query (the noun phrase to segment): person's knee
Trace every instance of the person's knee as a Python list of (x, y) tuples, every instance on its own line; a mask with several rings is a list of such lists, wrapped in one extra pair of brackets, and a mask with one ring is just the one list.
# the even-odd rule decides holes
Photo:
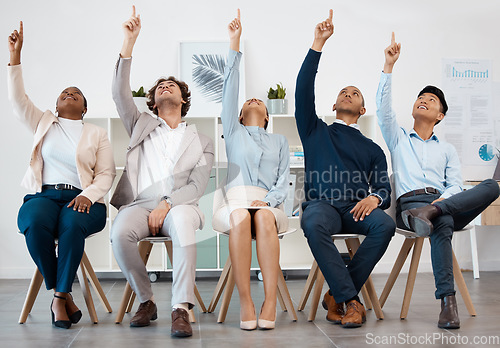
[(275, 225), (275, 219), (274, 214), (270, 211), (266, 209), (260, 209), (255, 212), (254, 216), (254, 220), (256, 224), (261, 226), (262, 227), (274, 227)]
[(232, 211), (230, 215), (230, 221), (231, 227), (232, 229), (237, 226), (241, 224), (248, 224), (250, 223), (250, 219), (251, 217), (249, 211), (246, 209), (237, 209), (233, 211)]
[(487, 187), (488, 199), (488, 200), (492, 202), (498, 198), (500, 194), (500, 189), (499, 185), (495, 180), (491, 179), (486, 179), (481, 183)]

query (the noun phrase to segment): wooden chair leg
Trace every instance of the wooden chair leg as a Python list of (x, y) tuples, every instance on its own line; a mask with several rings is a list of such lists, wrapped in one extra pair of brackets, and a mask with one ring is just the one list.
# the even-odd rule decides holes
[(134, 302), (135, 302), (136, 296), (135, 292), (133, 291), (131, 291), (126, 309), (125, 313), (130, 313), (132, 311)]
[(230, 257), (228, 257), (215, 289), (214, 292), (213, 296), (208, 308), (208, 313), (210, 313), (214, 312), (220, 297), (222, 294), (227, 283), (229, 272), (231, 268), (231, 262)]
[(471, 316), (475, 316), (477, 315), (474, 307), (467, 287), (461, 271), (460, 267), (458, 263), (454, 251), (453, 253), (453, 269), (454, 277), (465, 304), (468, 311)]
[(225, 320), (231, 299), (235, 284), (235, 281), (233, 275), (232, 268), (231, 266), (228, 273), (228, 277), (223, 297), (219, 314), (217, 322), (222, 324)]
[(318, 267), (317, 274), (317, 278), (316, 280), (312, 298), (311, 308), (308, 317), (308, 321), (312, 321), (315, 319), (318, 308), (319, 303), (322, 292), (322, 290), (325, 279), (320, 269)]
[(278, 273), (278, 291), (281, 295), (284, 302), (285, 307), (292, 321), (296, 321), (298, 320), (288, 289), (287, 285), (280, 267), (280, 271)]
[(80, 266), (78, 269), (77, 273), (79, 281), (85, 301), (88, 309), (91, 320), (94, 324), (98, 324), (98, 319), (94, 304), (87, 279), (88, 278), (86, 272), (83, 262), (80, 262)]
[(110, 305), (99, 281), (95, 274), (95, 273), (85, 252), (85, 250), (82, 257), (82, 264), (84, 265), (86, 272), (89, 277), (88, 279), (95, 291), (98, 296), (100, 301), (105, 309), (106, 309), (108, 313), (112, 313), (112, 309)]
[(297, 310), (300, 311), (304, 310), (306, 304), (309, 297), (311, 291), (317, 278), (318, 268), (317, 262), (314, 260), (310, 271), (306, 281), (306, 284), (302, 293), (301, 298), (298, 305)]
[(44, 279), (37, 267), (31, 280), (27, 295), (19, 319), (19, 323), (22, 324), (26, 322), (28, 316), (31, 311), (35, 301)]
[(364, 301), (364, 306), (366, 310), (372, 310), (373, 308), (372, 302), (368, 293), (367, 289), (366, 284), (362, 286), (361, 291), (360, 291)]
[(408, 312), (415, 281), (416, 277), (423, 245), (424, 237), (417, 237), (414, 244), (411, 262), (406, 285), (400, 317), (402, 319), (406, 319)]
[(280, 291), (279, 284), (279, 279), (278, 282), (277, 297), (281, 310), (285, 312), (287, 311), (286, 305), (284, 301), (283, 296)]
[(377, 319), (382, 320), (384, 319), (384, 315), (377, 295), (373, 283), (371, 276), (367, 279), (365, 285), (368, 296), (371, 300), (373, 309), (377, 318)]
[(401, 248), (397, 258), (386, 283), (379, 299), (380, 306), (383, 307), (397, 279), (406, 260), (411, 249), (414, 244), (415, 240), (414, 238), (406, 238)]
[(196, 319), (193, 309), (190, 309), (188, 312), (189, 315), (189, 319), (191, 323), (196, 323)]
[(198, 289), (197, 290), (197, 286), (195, 284), (194, 292), (196, 301), (199, 308), (202, 313), (207, 313), (207, 308), (206, 308), (201, 296)]
[(127, 282), (123, 293), (122, 298), (119, 309), (118, 309), (116, 318), (115, 319), (115, 323), (119, 325), (122, 321), (126, 311), (129, 306), (131, 307), (130, 299), (133, 292), (131, 288), (129, 283)]

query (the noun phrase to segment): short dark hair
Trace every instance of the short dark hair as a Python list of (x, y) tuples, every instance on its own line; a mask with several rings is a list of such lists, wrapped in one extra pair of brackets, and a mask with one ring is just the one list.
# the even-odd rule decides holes
[[(430, 85), (428, 85), (421, 90), (417, 97), (417, 98), (424, 94), (425, 93), (430, 93), (435, 95), (439, 100), (441, 105), (441, 110), (440, 110), (445, 116), (448, 109), (448, 107), (443, 91), (437, 87)], [(435, 123), (437, 125), (440, 121), (440, 120)]]
[(154, 107), (155, 103), (155, 92), (159, 84), (165, 81), (171, 81), (178, 85), (181, 91), (182, 97), (185, 103), (181, 106), (181, 117), (184, 117), (187, 113), (190, 107), (191, 103), (191, 93), (188, 86), (185, 82), (178, 80), (174, 76), (170, 76), (167, 78), (159, 78), (155, 83), (153, 87), (148, 91), (147, 96), (148, 99), (147, 104), (149, 109), (156, 115), (158, 115), (158, 110)]
[[(268, 125), (269, 121), (267, 119), (264, 126), (265, 131), (266, 130), (267, 130)], [(269, 118), (269, 113), (267, 107), (265, 106), (266, 112), (266, 114)], [(243, 109), (242, 107), (240, 111), (239, 117), (241, 117)], [(242, 121), (243, 120), (240, 120), (240, 124), (243, 124)]]

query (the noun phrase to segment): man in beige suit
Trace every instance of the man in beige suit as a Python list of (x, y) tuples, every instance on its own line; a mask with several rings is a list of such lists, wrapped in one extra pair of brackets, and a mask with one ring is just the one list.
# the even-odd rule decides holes
[(148, 94), (148, 105), (156, 117), (145, 112), (141, 113), (134, 104), (129, 83), (132, 50), (141, 28), (140, 16), (136, 16), (134, 7), (132, 16), (123, 25), (125, 36), (123, 45), (114, 75), (112, 90), (118, 113), (131, 139), (127, 149), (126, 166), (110, 203), (120, 210), (111, 228), (111, 238), (114, 254), (120, 267), (140, 301), (139, 309), (129, 324), (134, 327), (146, 326), (157, 317), (157, 310), (146, 269), (138, 251), (137, 242), (146, 237), (160, 235), (171, 236), (173, 244), (172, 335), (179, 337), (192, 336), (192, 331), (187, 311), (194, 306), (194, 289), (196, 258), (195, 231), (203, 226), (204, 217), (197, 204), (208, 183), (214, 156), (213, 143), (208, 137), (198, 133), (194, 125), (187, 125), (181, 118), (187, 114), (190, 103), (190, 93), (186, 84), (171, 77), (158, 80)]

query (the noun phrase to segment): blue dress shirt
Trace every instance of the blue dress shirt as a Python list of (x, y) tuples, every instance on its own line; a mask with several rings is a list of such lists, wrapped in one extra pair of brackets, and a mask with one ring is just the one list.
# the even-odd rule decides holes
[(456, 150), (452, 145), (441, 140), (434, 134), (427, 140), (423, 140), (414, 129), (408, 131), (399, 126), (396, 120), (396, 116), (392, 108), (392, 74), (382, 73), (376, 97), (378, 122), (383, 136), (391, 154), (392, 164), (395, 180), (397, 198), (408, 192), (427, 187), (433, 187), (441, 193), (441, 198), (447, 198), (462, 191), (462, 182), (460, 162)]
[(276, 207), (282, 203), (287, 195), (289, 176), (289, 149), (287, 139), (282, 135), (269, 133), (263, 128), (256, 126), (244, 126), (238, 122), (239, 114), (238, 102), (239, 84), (239, 66), (242, 54), (230, 49), (224, 73), (224, 77), (221, 118), (228, 162), (228, 176), (226, 189), (236, 186), (256, 186), (269, 190), (263, 201), (269, 203), (271, 207)]

